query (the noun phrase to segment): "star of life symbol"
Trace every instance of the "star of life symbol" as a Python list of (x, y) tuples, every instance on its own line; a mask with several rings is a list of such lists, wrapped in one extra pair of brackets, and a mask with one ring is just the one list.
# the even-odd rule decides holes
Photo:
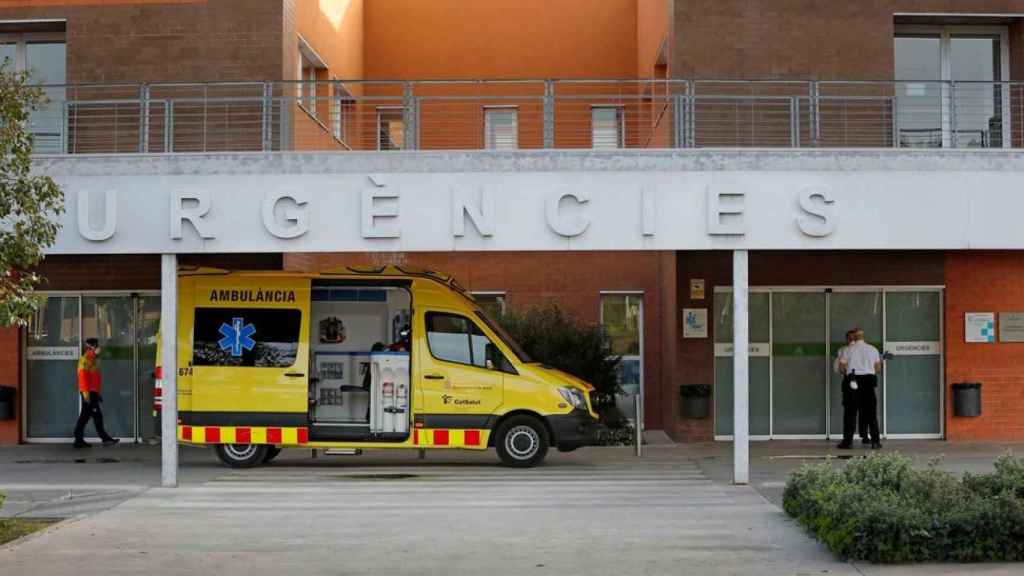
[(255, 341), (251, 336), (257, 331), (252, 323), (243, 324), (244, 320), (241, 317), (232, 319), (232, 324), (222, 323), (219, 329), (219, 333), (223, 336), (218, 342), (218, 344), (222, 350), (230, 350), (232, 356), (236, 357), (241, 356), (244, 350), (252, 350), (255, 345)]

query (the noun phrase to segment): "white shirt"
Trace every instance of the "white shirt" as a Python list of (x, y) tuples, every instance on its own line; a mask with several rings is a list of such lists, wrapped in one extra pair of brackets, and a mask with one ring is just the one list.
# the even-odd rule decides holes
[(847, 357), (845, 361), (848, 367), (848, 372), (858, 375), (875, 375), (875, 365), (881, 361), (880, 354), (876, 348), (862, 340), (858, 340), (846, 347), (846, 351)]

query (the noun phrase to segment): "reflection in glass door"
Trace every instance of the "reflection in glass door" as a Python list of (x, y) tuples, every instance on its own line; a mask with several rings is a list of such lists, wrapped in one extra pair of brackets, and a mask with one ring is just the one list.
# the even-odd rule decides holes
[(942, 421), (941, 403), (942, 357), (941, 294), (936, 291), (888, 291), (886, 295), (886, 351), (893, 355), (885, 364), (884, 372), (890, 385), (885, 396), (888, 402), (884, 429), (887, 435), (940, 436)]
[(39, 439), (60, 438), (71, 438), (79, 410), (77, 390), (77, 362), (81, 350), (80, 327), (80, 299), (76, 296), (49, 296), (42, 304), (31, 319), (27, 330), (26, 353), (26, 412), (27, 416), (26, 437)]
[[(841, 385), (843, 377), (831, 367), (841, 347), (845, 345), (845, 333), (852, 328), (861, 328), (865, 333), (865, 341), (877, 348), (880, 352), (884, 350), (883, 341), (883, 299), (881, 291), (865, 291), (863, 292), (832, 292), (829, 296), (829, 351), (831, 360), (829, 374), (830, 435), (834, 437), (842, 437), (843, 411)], [(877, 392), (878, 401), (878, 414), (879, 422), (883, 422), (884, 406), (884, 374), (880, 374)]]
[[(771, 433), (771, 416), (770, 295), (766, 292), (751, 292), (748, 299), (749, 377), (749, 432), (752, 437), (768, 437)], [(708, 321), (714, 323), (715, 355), (715, 436), (728, 437), (732, 435), (734, 418), (733, 398), (732, 293), (716, 293), (714, 301), (714, 317)]]
[(601, 295), (601, 305), (600, 316), (601, 324), (609, 340), (610, 354), (620, 357), (619, 372), (619, 383), (623, 391), (616, 399), (616, 408), (628, 418), (635, 419), (635, 399), (639, 397), (642, 403), (643, 374), (642, 319), (643, 315), (642, 294), (636, 293), (606, 293)]
[(138, 384), (138, 436), (142, 439), (154, 438), (160, 435), (159, 420), (153, 409), (155, 383), (154, 378), (158, 332), (161, 307), (160, 295), (147, 295), (136, 298), (136, 355), (137, 359), (136, 380)]
[[(105, 426), (109, 434), (118, 438), (134, 438), (136, 403), (134, 306), (131, 296), (85, 296), (82, 300), (82, 339), (97, 338), (101, 347), (100, 366), (102, 381), (102, 406)], [(91, 422), (85, 431), (87, 436), (96, 437)]]
[(774, 292), (772, 296), (773, 417), (773, 437), (791, 437), (822, 436), (826, 434), (826, 404), (827, 360), (825, 341), (825, 292)]

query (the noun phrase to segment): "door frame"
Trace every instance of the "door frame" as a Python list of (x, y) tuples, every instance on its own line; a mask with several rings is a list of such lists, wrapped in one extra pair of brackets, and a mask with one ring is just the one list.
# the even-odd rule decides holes
[[(55, 296), (78, 297), (78, 312), (77, 323), (79, 347), (83, 346), (83, 299), (90, 297), (115, 297), (124, 296), (132, 298), (131, 330), (134, 339), (138, 334), (138, 308), (134, 305), (137, 297), (150, 296), (160, 297), (160, 290), (48, 290), (33, 293), (44, 298)], [(73, 441), (72, 437), (53, 437), (35, 438), (28, 435), (28, 405), (27, 344), (27, 331), (22, 331), (21, 345), (21, 371), (20, 384), (22, 392), (21, 397), (21, 437), (25, 443), (42, 444), (65, 444)], [(144, 440), (140, 435), (140, 388), (145, 383), (138, 381), (139, 366), (137, 340), (133, 347), (132, 372), (135, 375), (132, 424), (134, 436), (118, 437), (119, 440), (135, 443)], [(99, 440), (95, 436), (86, 439)]]
[[(769, 404), (770, 416), (769, 435), (750, 436), (750, 440), (829, 440), (834, 438), (830, 429), (830, 389), (827, 378), (823, 383), (825, 387), (825, 411), (826, 425), (824, 434), (794, 435), (776, 435), (774, 429), (774, 361), (773, 346), (774, 340), (773, 293), (825, 293), (824, 333), (826, 349), (826, 371), (832, 370), (831, 344), (828, 337), (829, 331), (831, 293), (850, 293), (879, 292), (882, 297), (882, 336), (883, 348), (888, 344), (886, 324), (887, 316), (887, 292), (933, 292), (938, 294), (939, 336), (939, 347), (938, 408), (939, 434), (900, 434), (888, 435), (887, 430), (888, 408), (888, 389), (887, 366), (883, 362), (883, 402), (880, 426), (882, 436), (888, 439), (941, 439), (945, 437), (945, 338), (944, 297), (945, 285), (904, 285), (898, 286), (876, 285), (818, 285), (796, 286), (775, 285), (750, 287), (749, 293), (769, 293)], [(712, 292), (712, 308), (714, 295), (721, 294), (732, 294), (732, 286), (715, 286)], [(730, 434), (713, 434), (714, 441), (731, 441), (734, 437)], [(717, 409), (712, 410), (712, 431), (717, 428)], [(713, 381), (716, 391), (718, 384), (718, 371), (713, 369)], [(717, 407), (717, 394), (713, 394), (714, 404)]]

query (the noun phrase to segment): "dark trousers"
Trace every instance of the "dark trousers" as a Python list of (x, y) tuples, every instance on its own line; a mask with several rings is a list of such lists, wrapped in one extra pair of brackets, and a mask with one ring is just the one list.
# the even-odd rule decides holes
[(859, 398), (859, 414), (861, 425), (861, 430), (867, 430), (871, 443), (876, 444), (880, 444), (880, 436), (879, 425), (877, 415), (877, 399), (876, 394), (877, 382), (877, 376), (873, 375), (860, 375), (856, 377), (858, 386), (857, 395)]
[(74, 433), (75, 443), (84, 443), (84, 433), (85, 427), (91, 418), (98, 436), (104, 441), (112, 439), (106, 431), (103, 422), (103, 417), (100, 405), (101, 401), (100, 395), (94, 392), (89, 392), (88, 396), (88, 400), (80, 393), (81, 403), (81, 411), (75, 426)]
[(851, 376), (845, 376), (841, 385), (842, 393), (843, 417), (843, 438), (842, 443), (845, 445), (851, 445), (858, 421), (858, 412), (860, 408), (860, 403), (858, 391), (850, 389)]

